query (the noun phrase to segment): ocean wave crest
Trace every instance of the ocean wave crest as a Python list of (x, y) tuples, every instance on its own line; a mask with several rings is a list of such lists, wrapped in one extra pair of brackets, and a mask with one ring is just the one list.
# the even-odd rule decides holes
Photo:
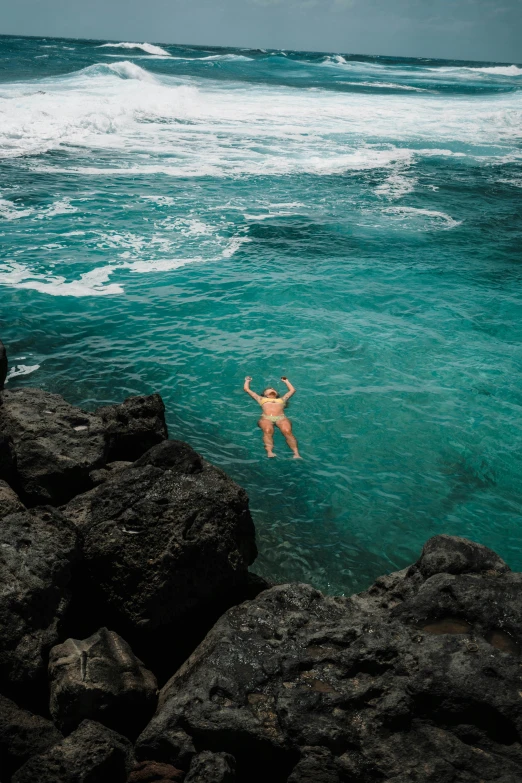
[(108, 43), (100, 45), (98, 48), (117, 48), (131, 50), (140, 50), (153, 55), (170, 56), (169, 52), (158, 46), (147, 43), (140, 43), (122, 42), (120, 43)]
[(122, 62), (96, 64), (83, 69), (80, 73), (88, 75), (115, 75), (123, 79), (132, 79), (147, 82), (156, 82), (155, 77), (151, 73), (132, 62), (128, 61), (120, 61)]

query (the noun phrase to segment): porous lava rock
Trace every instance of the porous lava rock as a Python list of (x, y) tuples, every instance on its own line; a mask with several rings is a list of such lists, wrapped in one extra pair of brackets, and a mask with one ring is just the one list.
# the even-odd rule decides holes
[(72, 568), (78, 557), (77, 530), (59, 511), (49, 506), (7, 515), (0, 524), (0, 678), (3, 690), (10, 695), (10, 689), (27, 691), (28, 686), (36, 684), (46, 672), (45, 654), (58, 640), (59, 623), (68, 605), (70, 597), (68, 588)]
[(32, 757), (15, 773), (12, 779), (13, 783), (125, 783), (134, 765), (134, 757), (131, 743), (127, 739), (97, 722), (86, 720), (70, 735), (43, 753)]
[(230, 753), (237, 759), (237, 781), (285, 783), (375, 783), (388, 780), (394, 783), (513, 783), (522, 779), (521, 710), (522, 574), (512, 573), (495, 553), (469, 541), (440, 535), (427, 543), (418, 562), (404, 571), (382, 578), (367, 592), (351, 598), (324, 596), (307, 584), (279, 585), (261, 593), (256, 599), (229, 610), (161, 691), (157, 712), (138, 740), (137, 753), (140, 758), (154, 758), (188, 770), (191, 760), (202, 750)]
[(155, 676), (143, 666), (142, 662), (135, 656), (127, 642), (114, 632), (102, 627), (98, 632), (84, 640), (69, 639), (52, 649), (49, 656), (50, 712), (56, 724), (65, 731), (70, 731), (87, 718), (100, 722), (127, 736), (136, 736), (155, 710), (157, 698), (157, 684)]
[(213, 753), (209, 751), (203, 751), (192, 758), (189, 771), (185, 779), (185, 783), (235, 783), (236, 779), (235, 771), (236, 765), (234, 757), (226, 753)]
[(7, 353), (4, 345), (2, 341), (0, 341), (0, 391), (3, 390), (8, 370), (8, 364)]
[(127, 783), (181, 783), (185, 777), (185, 773), (169, 764), (153, 761), (141, 761), (136, 764), (128, 779)]
[[(104, 464), (106, 451), (105, 434), (101, 418), (70, 405), (59, 395), (32, 388), (22, 388), (4, 392), (0, 410), (0, 432), (9, 438), (14, 449), (16, 468), (15, 487), (27, 505), (45, 504), (60, 505), (91, 486), (88, 473)], [(8, 480), (8, 476), (0, 475)]]
[(24, 511), (25, 507), (12, 488), (4, 481), (0, 480), (0, 520), (4, 517), (17, 512)]
[(3, 781), (9, 779), (16, 770), (31, 757), (42, 752), (63, 739), (62, 735), (51, 721), (20, 708), (12, 701), (0, 695), (0, 768)]
[(149, 449), (167, 438), (168, 434), (165, 418), (165, 407), (161, 397), (158, 393), (147, 396), (128, 397), (123, 403), (99, 408), (95, 413), (101, 418), (107, 441), (108, 451), (107, 458), (109, 462), (116, 461), (134, 461)]
[(64, 511), (82, 533), (85, 576), (100, 604), (110, 608), (117, 620), (129, 628), (142, 631), (154, 629), (215, 600), (220, 594), (246, 584), (248, 566), (256, 557), (255, 532), (249, 511), (247, 494), (223, 472), (203, 460), (185, 444), (171, 441), (162, 448), (160, 461), (157, 448), (151, 450), (151, 460), (166, 465), (166, 469), (150, 464), (129, 468), (113, 475), (96, 488), (70, 502)]

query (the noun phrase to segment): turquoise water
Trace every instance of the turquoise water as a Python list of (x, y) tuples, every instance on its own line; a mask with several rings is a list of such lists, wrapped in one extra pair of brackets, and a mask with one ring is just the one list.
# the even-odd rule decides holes
[[(107, 45), (102, 42), (2, 37), (0, 41), (0, 333), (12, 357), (9, 388), (36, 384), (87, 407), (157, 390), (165, 397), (171, 436), (185, 439), (248, 489), (261, 548), (256, 570), (270, 578), (307, 580), (332, 593), (365, 588), (377, 575), (409, 564), (429, 536), (442, 532), (467, 536), (495, 548), (515, 568), (522, 568), (521, 392), (522, 347), (522, 70), (520, 66), (271, 51)], [(241, 389), (247, 373), (258, 391), (287, 374), (298, 390), (288, 410), (305, 459), (299, 464), (276, 434), (277, 461), (266, 461), (257, 424), (258, 408)]]

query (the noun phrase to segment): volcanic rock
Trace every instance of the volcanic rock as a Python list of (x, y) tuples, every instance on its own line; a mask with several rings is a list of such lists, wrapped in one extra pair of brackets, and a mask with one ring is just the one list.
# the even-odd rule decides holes
[(70, 731), (86, 718), (93, 719), (128, 736), (135, 736), (152, 715), (157, 701), (157, 683), (154, 676), (133, 653), (128, 643), (115, 633), (102, 627), (97, 633), (85, 640), (69, 639), (51, 650), (49, 664), (50, 692), (50, 712), (56, 724), (66, 731)]
[(231, 755), (224, 753), (213, 753), (209, 751), (203, 751), (195, 756), (192, 760), (188, 774), (185, 779), (185, 783), (235, 783), (236, 778), (235, 771), (235, 759)]
[[(201, 472), (193, 472), (196, 460), (191, 456), (166, 470), (149, 464), (127, 469), (110, 476), (103, 484), (70, 502), (64, 512), (82, 531), (86, 578), (101, 605), (109, 608), (129, 628), (142, 630), (155, 628), (215, 600), (221, 593), (246, 583), (248, 566), (256, 557), (255, 532), (248, 508), (247, 494), (220, 470), (201, 460)], [(190, 455), (190, 446), (182, 453)], [(174, 441), (173, 451), (179, 449)]]
[(128, 776), (134, 765), (134, 758), (131, 743), (119, 734), (96, 722), (86, 720), (69, 736), (43, 753), (28, 760), (13, 776), (13, 783), (126, 783)]
[(73, 525), (55, 509), (43, 507), (12, 514), (5, 517), (0, 524), (0, 673), (4, 692), (34, 684), (47, 668), (44, 659), (47, 652), (58, 640), (58, 624), (67, 607), (69, 599), (68, 587), (72, 567), (78, 557), (77, 532)]
[(416, 565), (378, 581), (368, 592), (352, 598), (326, 597), (306, 584), (280, 585), (261, 593), (255, 600), (230, 609), (162, 690), (156, 714), (137, 742), (140, 758), (154, 758), (186, 769), (197, 752), (205, 749), (235, 755), (239, 782), (340, 783), (391, 781), (398, 783), (475, 783), (480, 780), (510, 783), (521, 780), (522, 760), (521, 736), (522, 724), (520, 677), (522, 634), (522, 574), (513, 573), (492, 551), (462, 539), (440, 536), (429, 541)]
[(4, 780), (9, 779), (13, 772), (32, 756), (42, 752), (63, 739), (62, 735), (49, 720), (20, 708), (12, 701), (0, 695), (0, 769)]
[(102, 420), (108, 443), (108, 461), (134, 461), (149, 449), (167, 438), (168, 434), (165, 419), (165, 407), (160, 394), (153, 394), (149, 396), (140, 396), (127, 398), (122, 404), (100, 407), (96, 413)]
[[(72, 406), (58, 395), (32, 388), (23, 388), (3, 393), (3, 402), (0, 406), (0, 432), (9, 437), (13, 445), (16, 461), (16, 488), (27, 505), (44, 504), (59, 505), (66, 502), (78, 493), (90, 488), (89, 472), (104, 464), (106, 451), (105, 434), (101, 418)], [(0, 476), (9, 480), (7, 476)]]
[(168, 440), (150, 449), (134, 463), (134, 467), (141, 467), (149, 465), (167, 470), (171, 470), (177, 473), (186, 474), (200, 473), (203, 469), (203, 462), (201, 457), (189, 444), (175, 440)]
[(0, 391), (3, 390), (8, 370), (8, 366), (7, 353), (4, 344), (0, 340)]
[(185, 773), (169, 764), (153, 761), (143, 761), (137, 763), (129, 777), (127, 783), (177, 783), (183, 781), (185, 777)]
[(25, 507), (16, 494), (7, 483), (7, 482), (0, 480), (0, 520), (7, 515), (25, 510)]

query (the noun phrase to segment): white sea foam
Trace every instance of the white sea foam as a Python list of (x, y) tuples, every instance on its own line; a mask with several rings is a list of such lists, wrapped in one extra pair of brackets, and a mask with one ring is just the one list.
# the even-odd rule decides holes
[(17, 207), (14, 203), (6, 199), (0, 198), (0, 220), (9, 220), (9, 221), (23, 218), (29, 216), (33, 213), (33, 209), (26, 209)]
[(409, 176), (405, 176), (400, 170), (391, 173), (380, 185), (375, 188), (375, 193), (380, 196), (393, 200), (398, 199), (414, 191), (417, 182), (417, 178)]
[(119, 42), (121, 43), (107, 43), (100, 46), (97, 48), (114, 48), (130, 50), (140, 50), (153, 55), (170, 56), (169, 52), (162, 48), (152, 44), (146, 43)]
[(6, 382), (7, 383), (13, 378), (20, 376), (28, 375), (34, 372), (40, 368), (40, 365), (32, 365), (32, 366), (20, 364), (18, 365), (14, 365), (9, 371), (7, 375)]
[(522, 76), (522, 69), (514, 64), (509, 66), (497, 66), (485, 67), (471, 68), (468, 70), (492, 74), (496, 75), (515, 76)]
[(70, 198), (64, 198), (59, 200), (37, 214), (37, 218), (42, 219), (70, 213), (74, 213), (78, 211), (78, 208), (70, 203)]
[(443, 212), (431, 210), (404, 206), (388, 207), (382, 211), (387, 214), (395, 216), (401, 220), (408, 219), (420, 219), (428, 222), (431, 228), (438, 228), (449, 229), (454, 228), (462, 223)]
[[(451, 144), (460, 146), (459, 153), (475, 155), (475, 147), (504, 145), (503, 155), (518, 147), (522, 139), (522, 103), (518, 93), (473, 98), (473, 112), (468, 99), (409, 92), (408, 95), (347, 94), (325, 90), (298, 90), (284, 87), (233, 83), (152, 74), (144, 68), (127, 61), (93, 65), (69, 75), (44, 79), (37, 82), (3, 84), (0, 98), (0, 158), (44, 153), (54, 149), (71, 150), (71, 157), (62, 168), (53, 161), (51, 170), (96, 175), (152, 175), (159, 172), (174, 177), (235, 177), (248, 175), (323, 174), (378, 168), (394, 169), (400, 160), (415, 159), (430, 149), (442, 149)], [(39, 170), (45, 170), (45, 161), (38, 162)], [(470, 144), (470, 153), (460, 152)]]
[(239, 250), (242, 245), (251, 241), (251, 239), (243, 236), (239, 237), (237, 236), (232, 238), (232, 239), (226, 248), (223, 250), (222, 255), (223, 258), (230, 258)]
[(254, 61), (254, 58), (249, 57), (242, 55), (238, 55), (231, 53), (220, 55), (212, 55), (196, 58), (186, 58), (191, 59), (205, 61), (224, 61), (237, 62), (241, 61), (250, 62)]
[(367, 81), (339, 81), (336, 83), (354, 86), (366, 86), (374, 88), (376, 87), (381, 88), (394, 89), (406, 91), (428, 93), (433, 92), (432, 90), (401, 84), (389, 82)]
[(434, 73), (450, 73), (462, 76), (467, 76), (471, 73), (483, 74), (497, 76), (513, 76), (518, 77), (522, 76), (522, 68), (514, 64), (507, 66), (485, 66), (481, 67), (463, 66), (434, 67), (427, 69)]
[(100, 267), (81, 275), (78, 280), (67, 282), (64, 277), (33, 272), (28, 266), (17, 262), (8, 261), (0, 265), (0, 284), (22, 289), (30, 289), (53, 296), (71, 296), (75, 297), (111, 295), (124, 293), (122, 287), (117, 284), (105, 285), (113, 271), (113, 267)]

